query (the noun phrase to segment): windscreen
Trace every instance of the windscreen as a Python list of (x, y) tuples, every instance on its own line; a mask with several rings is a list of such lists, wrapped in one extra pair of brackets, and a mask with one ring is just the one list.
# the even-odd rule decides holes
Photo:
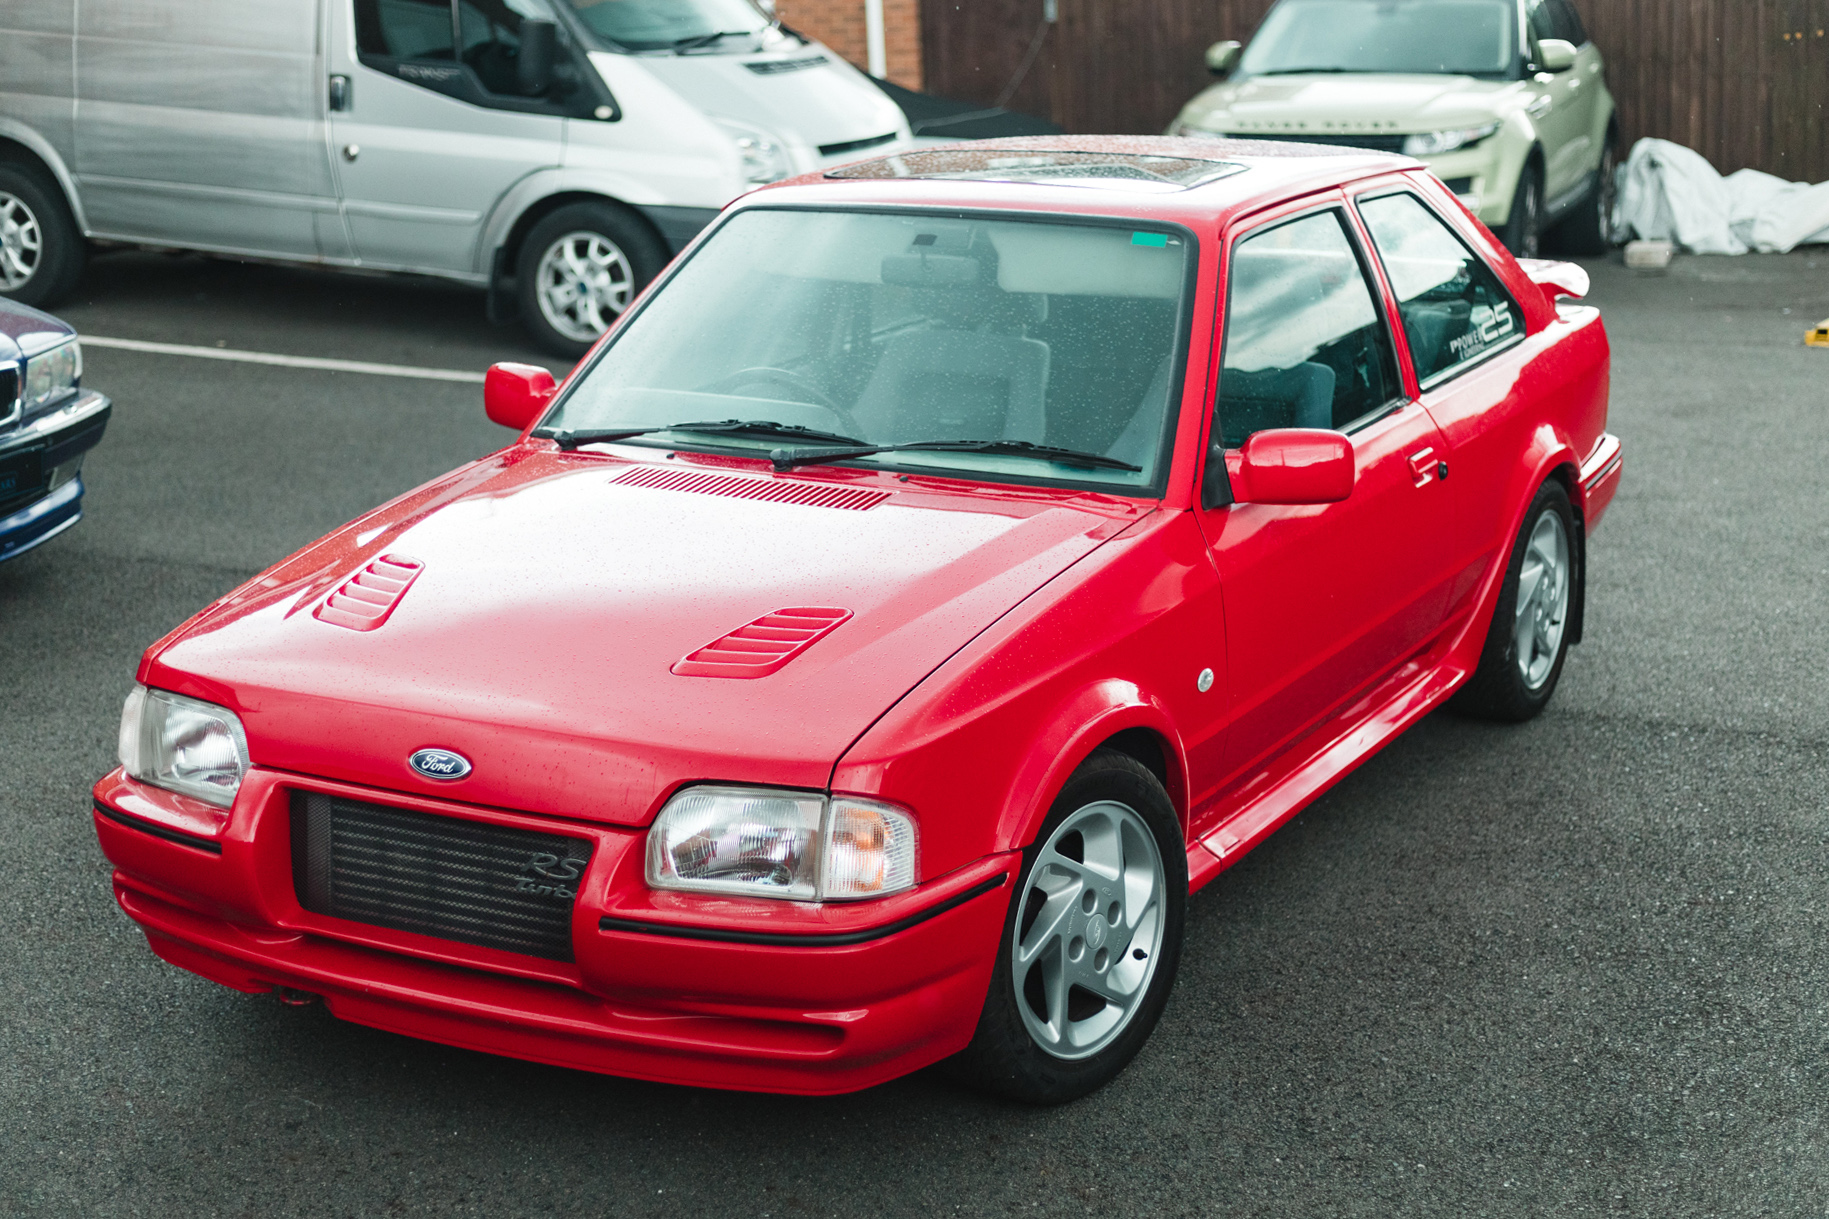
[[(1177, 335), (1185, 332), (1183, 297), (1190, 242), (1178, 232), (1117, 225), (759, 208), (740, 212), (721, 226), (624, 326), (539, 429), (546, 435), (665, 428), (627, 442), (763, 455), (837, 448), (894, 446), (833, 460), (990, 479), (1144, 490), (1158, 482), (1171, 401), (1178, 401)], [(756, 424), (753, 429), (697, 431), (686, 424)]]
[(616, 45), (635, 50), (665, 49), (712, 41), (721, 35), (753, 34), (764, 30), (771, 23), (750, 0), (565, 0), (593, 33)]
[(1328, 72), (1439, 74), (1502, 77), (1514, 75), (1518, 67), (1517, 16), (1513, 0), (1284, 0), (1268, 16), (1240, 61), (1241, 76)]

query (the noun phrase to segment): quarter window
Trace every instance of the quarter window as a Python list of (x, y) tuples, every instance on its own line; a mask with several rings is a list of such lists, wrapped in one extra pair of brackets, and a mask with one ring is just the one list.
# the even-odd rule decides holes
[(1427, 387), (1520, 338), (1524, 332), (1523, 316), (1493, 273), (1415, 195), (1397, 194), (1361, 202), (1359, 208), (1394, 290), (1417, 377)]
[(1345, 429), (1383, 409), (1399, 394), (1399, 383), (1389, 337), (1341, 214), (1330, 210), (1255, 233), (1237, 244), (1233, 252), (1228, 289), (1228, 324), (1217, 406), (1217, 426), (1226, 447), (1237, 447), (1258, 430), (1291, 427)]

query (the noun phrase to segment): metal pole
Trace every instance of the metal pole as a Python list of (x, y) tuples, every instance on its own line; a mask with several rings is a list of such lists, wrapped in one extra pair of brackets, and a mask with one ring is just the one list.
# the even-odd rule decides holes
[(879, 78), (885, 78), (887, 74), (883, 0), (865, 0), (867, 55), (869, 75)]

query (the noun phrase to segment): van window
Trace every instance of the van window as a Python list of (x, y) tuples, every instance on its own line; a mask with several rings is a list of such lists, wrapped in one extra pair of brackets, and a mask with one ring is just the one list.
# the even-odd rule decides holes
[(591, 32), (616, 45), (633, 50), (650, 50), (696, 45), (715, 46), (721, 35), (757, 34), (767, 28), (769, 22), (749, 0), (567, 0)]
[(409, 60), (453, 60), (454, 28), (449, 0), (358, 0), (355, 8), (358, 51), (362, 54)]
[(500, 95), (513, 95), (519, 92), (516, 61), (520, 44), (519, 30), (523, 21), (529, 19), (554, 21), (552, 11), (539, 0), (458, 0), (456, 8), (461, 41), (461, 60), (474, 70), (485, 90)]

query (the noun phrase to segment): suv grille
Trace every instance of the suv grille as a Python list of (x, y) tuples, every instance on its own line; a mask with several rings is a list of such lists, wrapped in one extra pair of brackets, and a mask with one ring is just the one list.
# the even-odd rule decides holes
[(576, 889), (591, 856), (591, 841), (382, 806), (318, 793), (293, 792), (291, 814), (294, 883), (304, 909), (333, 917), (560, 961), (572, 961), (571, 915)]

